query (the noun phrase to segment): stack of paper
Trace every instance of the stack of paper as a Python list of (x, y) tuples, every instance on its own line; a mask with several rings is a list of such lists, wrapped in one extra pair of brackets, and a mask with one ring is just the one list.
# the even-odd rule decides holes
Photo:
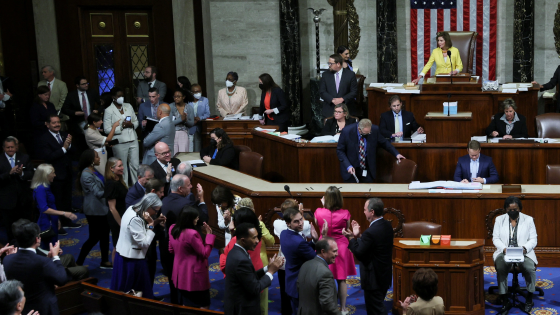
[(409, 185), (409, 189), (413, 190), (414, 189), (422, 189), (443, 188), (449, 189), (468, 190), (474, 190), (478, 189), (478, 190), (482, 189), (482, 184), (474, 182), (465, 183), (450, 181), (435, 181), (433, 182), (429, 182), (423, 183), (417, 182), (413, 182)]
[(471, 137), (471, 140), (475, 140), (482, 143), (486, 143), (487, 141), (487, 136), (475, 136)]
[(296, 134), (288, 134), (284, 135), (280, 136), (280, 137), (285, 139), (294, 140), (301, 139), (301, 136)]
[(509, 84), (504, 84), (502, 85), (502, 89), (517, 89), (517, 84), (515, 83), (511, 83)]
[(273, 132), (277, 129), (264, 129), (260, 127), (256, 127), (255, 130), (265, 132)]
[(314, 143), (337, 143), (339, 138), (340, 134), (338, 134), (334, 136), (323, 136), (315, 137), (309, 142)]
[(369, 87), (380, 88), (384, 86), (384, 83), (370, 83)]
[(258, 114), (254, 114), (252, 118), (254, 120), (260, 120), (264, 118)]
[(411, 136), (412, 143), (421, 143), (426, 142), (426, 133), (420, 134), (416, 131)]
[(242, 115), (240, 112), (239, 114), (234, 114), (228, 115), (222, 120), (236, 120), (241, 119)]

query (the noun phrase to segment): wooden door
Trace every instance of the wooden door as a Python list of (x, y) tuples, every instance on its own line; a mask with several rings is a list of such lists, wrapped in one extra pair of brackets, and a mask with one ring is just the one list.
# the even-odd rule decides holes
[(101, 94), (108, 91), (115, 86), (123, 88), (124, 92), (125, 102), (130, 103), (136, 108), (135, 96), (137, 87), (140, 80), (144, 79), (143, 70), (153, 61), (154, 49), (152, 15), (151, 10), (135, 10), (123, 8), (117, 9), (85, 9), (81, 11), (81, 33), (84, 40), (82, 49), (85, 66), (86, 76), (91, 84), (90, 89), (96, 89)]

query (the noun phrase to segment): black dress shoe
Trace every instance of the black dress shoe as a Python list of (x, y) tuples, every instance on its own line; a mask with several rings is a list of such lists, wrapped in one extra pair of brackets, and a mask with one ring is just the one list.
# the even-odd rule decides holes
[(504, 299), (502, 302), (502, 306), (499, 312), (497, 313), (500, 315), (504, 315), (508, 313), (508, 312), (512, 307), (512, 305), (509, 299)]
[(69, 223), (63, 223), (63, 228), (67, 228), (71, 229), (78, 228), (82, 227), (82, 225), (77, 223), (71, 222), (67, 222)]
[(524, 305), (523, 311), (528, 314), (530, 314), (531, 311), (534, 306), (534, 302), (530, 301), (528, 303), (527, 301)]
[(68, 235), (68, 233), (65, 229), (64, 231), (64, 228), (62, 228), (58, 230), (58, 235), (64, 235), (62, 236), (67, 235)]

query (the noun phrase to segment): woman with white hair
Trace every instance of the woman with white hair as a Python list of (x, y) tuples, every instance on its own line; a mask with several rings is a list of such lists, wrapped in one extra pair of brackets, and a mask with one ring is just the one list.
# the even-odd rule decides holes
[(110, 289), (119, 291), (128, 292), (132, 290), (136, 291), (137, 293), (141, 292), (141, 296), (147, 298), (154, 298), (152, 285), (148, 269), (148, 265), (145, 256), (155, 235), (154, 230), (154, 217), (162, 206), (162, 202), (155, 193), (149, 193), (143, 197), (141, 201), (129, 207), (121, 218), (120, 233), (116, 248), (116, 252)]
[(55, 198), (51, 190), (50, 186), (56, 176), (54, 168), (51, 164), (40, 164), (37, 168), (31, 182), (31, 189), (33, 189), (33, 198), (39, 210), (40, 214), (39, 218), (37, 222), (41, 230), (41, 248), (45, 250), (49, 250), (49, 243), (55, 244), (58, 240), (59, 220), (59, 216), (63, 216), (71, 220), (75, 220), (78, 218), (75, 214), (68, 212), (56, 210)]

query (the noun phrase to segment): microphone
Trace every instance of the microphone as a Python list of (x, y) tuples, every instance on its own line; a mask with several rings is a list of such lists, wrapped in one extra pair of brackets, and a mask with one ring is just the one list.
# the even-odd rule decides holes
[(451, 66), (451, 71), (450, 75), (452, 75), (453, 71), (453, 67), (451, 57), (452, 54), (450, 53), (452, 53), (449, 49), (447, 52), (447, 57), (448, 55)]
[(294, 198), (291, 193), (290, 191), (290, 187), (287, 185), (285, 185), (284, 188), (285, 192), (286, 190), (287, 192), (290, 196), (292, 198)]

